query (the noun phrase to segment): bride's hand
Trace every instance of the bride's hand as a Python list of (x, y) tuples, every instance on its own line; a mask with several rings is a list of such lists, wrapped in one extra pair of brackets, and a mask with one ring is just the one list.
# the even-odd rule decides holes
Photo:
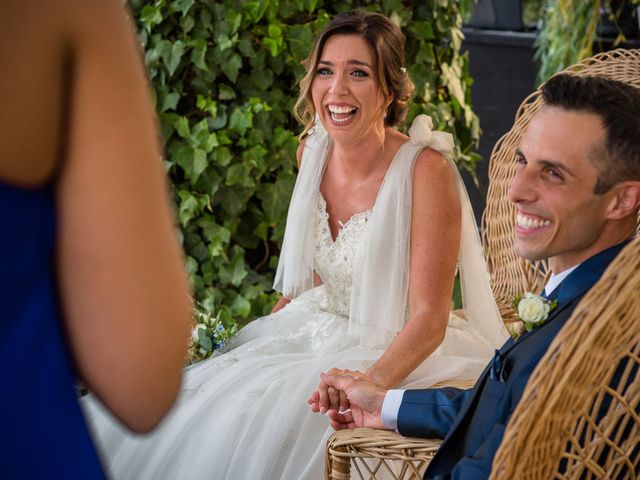
[[(343, 412), (349, 408), (349, 402), (345, 392), (334, 388), (327, 385), (321, 381), (316, 391), (309, 397), (308, 402), (312, 411), (316, 413), (325, 413), (329, 410), (334, 410)], [(369, 376), (362, 372), (357, 370), (331, 368), (327, 373), (329, 375), (342, 375), (352, 377), (359, 380), (365, 380), (374, 384)]]
[(284, 296), (281, 296), (280, 298), (273, 308), (272, 307), (271, 313), (275, 313), (285, 307), (285, 306), (292, 300)]

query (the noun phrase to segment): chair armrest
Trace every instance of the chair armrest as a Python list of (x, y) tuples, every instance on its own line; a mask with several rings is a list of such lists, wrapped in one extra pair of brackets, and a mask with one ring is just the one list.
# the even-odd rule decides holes
[[(420, 479), (429, 462), (435, 454), (441, 443), (440, 439), (428, 439), (405, 437), (395, 432), (364, 428), (349, 430), (340, 430), (330, 436), (325, 453), (325, 480), (348, 480), (355, 478), (376, 480), (378, 472), (386, 478), (409, 479)], [(353, 477), (351, 470), (352, 464), (354, 468)]]

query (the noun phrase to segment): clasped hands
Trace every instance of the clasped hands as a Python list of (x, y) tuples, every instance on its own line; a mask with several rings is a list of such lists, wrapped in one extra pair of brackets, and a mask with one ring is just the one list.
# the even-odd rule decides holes
[(381, 410), (387, 390), (375, 384), (368, 375), (357, 370), (339, 369), (334, 368), (325, 373), (321, 373), (321, 381), (316, 391), (312, 394), (308, 400), (311, 410), (316, 413), (326, 413), (333, 428), (337, 430), (361, 427), (384, 429), (381, 417)]

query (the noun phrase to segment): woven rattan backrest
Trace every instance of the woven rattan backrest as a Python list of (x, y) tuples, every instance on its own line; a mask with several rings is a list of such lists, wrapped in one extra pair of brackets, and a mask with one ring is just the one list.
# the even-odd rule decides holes
[[(583, 299), (553, 342), (532, 375), (507, 427), (503, 441), (494, 459), (491, 479), (597, 479), (639, 478), (640, 454), (640, 236), (627, 246), (610, 266), (601, 279)], [(560, 464), (565, 472), (562, 476), (557, 471)]]
[[(491, 155), (489, 167), (489, 187), (486, 207), (482, 221), (483, 242), (491, 275), (494, 294), (501, 312), (506, 321), (513, 319), (513, 310), (510, 303), (516, 294), (526, 291), (539, 291), (543, 286), (547, 273), (547, 262), (530, 262), (519, 257), (512, 251), (513, 231), (516, 211), (507, 199), (507, 193), (510, 182), (515, 172), (515, 150), (532, 117), (543, 104), (538, 90), (524, 100), (519, 109), (512, 129), (497, 142)], [(569, 68), (564, 72), (586, 76), (602, 76), (640, 87), (640, 50), (619, 50), (599, 54)]]

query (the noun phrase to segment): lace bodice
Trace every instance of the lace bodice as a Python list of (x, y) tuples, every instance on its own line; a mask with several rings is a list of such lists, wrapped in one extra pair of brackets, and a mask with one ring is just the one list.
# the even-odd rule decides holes
[(333, 240), (329, 226), (329, 219), (326, 202), (320, 193), (318, 193), (314, 230), (315, 238), (314, 270), (322, 279), (326, 292), (326, 301), (321, 305), (322, 309), (348, 318), (354, 271), (357, 271), (363, 260), (363, 247), (365, 227), (371, 210), (355, 213), (346, 223), (342, 224), (335, 241)]

